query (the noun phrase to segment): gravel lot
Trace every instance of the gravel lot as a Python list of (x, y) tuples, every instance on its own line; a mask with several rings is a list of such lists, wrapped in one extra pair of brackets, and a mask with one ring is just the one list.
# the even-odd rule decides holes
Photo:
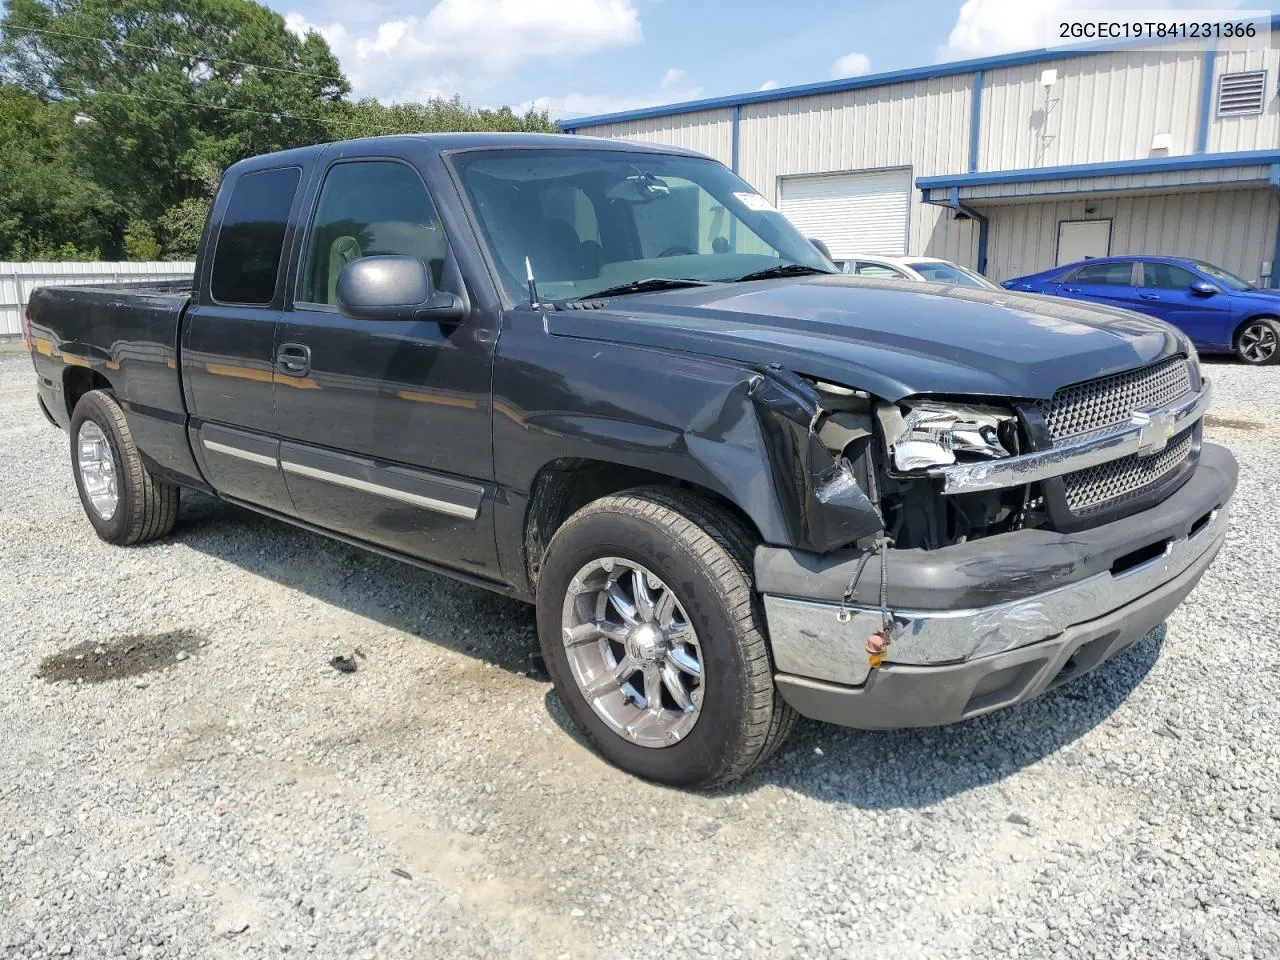
[[(167, 542), (126, 550), (99, 543), (81, 512), (72, 483), (65, 435), (47, 425), (33, 404), (33, 373), (26, 357), (0, 356), (0, 629), (10, 655), (0, 687), (0, 957), (376, 957), (818, 957), (1275, 957), (1280, 955), (1280, 610), (1274, 591), (1280, 568), (1280, 371), (1212, 364), (1218, 392), (1209, 435), (1235, 449), (1243, 471), (1228, 545), (1198, 590), (1162, 629), (1103, 669), (1025, 707), (945, 729), (882, 734), (802, 724), (781, 757), (730, 791), (701, 796), (652, 787), (606, 767), (573, 734), (547, 682), (528, 673), (535, 642), (530, 609), (195, 495), (185, 496), (178, 530)], [(357, 673), (339, 674), (327, 661), (356, 651)]]

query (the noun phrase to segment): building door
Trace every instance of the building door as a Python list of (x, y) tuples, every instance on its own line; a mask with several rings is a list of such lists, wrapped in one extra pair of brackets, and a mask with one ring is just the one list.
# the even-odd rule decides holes
[(1082, 221), (1060, 221), (1058, 227), (1057, 259), (1055, 265), (1060, 266), (1095, 257), (1105, 257), (1109, 255), (1112, 220), (1108, 219)]
[(823, 240), (836, 260), (854, 259), (859, 254), (902, 256), (907, 253), (911, 183), (911, 169), (904, 168), (858, 173), (784, 178), (781, 182), (779, 209), (806, 237)]

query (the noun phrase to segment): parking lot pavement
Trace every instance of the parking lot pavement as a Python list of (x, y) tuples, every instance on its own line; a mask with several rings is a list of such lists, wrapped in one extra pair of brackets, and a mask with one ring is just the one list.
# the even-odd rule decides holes
[[(1280, 604), (1280, 370), (1210, 364), (1218, 390), (1207, 434), (1236, 450), (1242, 475), (1227, 546), (1199, 588), (1163, 628), (1109, 665), (1026, 706), (940, 730), (868, 734), (803, 723), (780, 757), (734, 789), (705, 796), (652, 787), (605, 766), (572, 732), (546, 681), (527, 674), (536, 645), (530, 609), (202, 497), (186, 495), (175, 535), (147, 548), (115, 549), (96, 540), (74, 494), (65, 435), (47, 425), (34, 406), (32, 368), (25, 357), (0, 357), (0, 632), (7, 649), (0, 686), (0, 957), (244, 957), (307, 954), (320, 957), (860, 957), (1272, 957), (1280, 955)], [(340, 674), (328, 661), (350, 655), (358, 669)]]

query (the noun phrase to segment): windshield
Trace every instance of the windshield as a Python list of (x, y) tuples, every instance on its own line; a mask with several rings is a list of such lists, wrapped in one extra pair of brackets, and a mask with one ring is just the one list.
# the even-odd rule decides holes
[(699, 158), (619, 151), (554, 149), (462, 152), (451, 158), (507, 293), (515, 301), (529, 300), (524, 258), (529, 257), (540, 297), (553, 300), (586, 297), (611, 288), (655, 278), (726, 282), (763, 270), (794, 264), (833, 273), (832, 264), (759, 194), (718, 162)]
[(996, 288), (995, 284), (982, 276), (950, 263), (927, 261), (923, 262), (908, 262), (907, 265), (922, 276), (926, 281), (982, 288)]
[(1230, 290), (1237, 291), (1249, 290), (1254, 288), (1252, 284), (1221, 268), (1204, 262), (1196, 262), (1195, 265), (1198, 270), (1212, 278)]

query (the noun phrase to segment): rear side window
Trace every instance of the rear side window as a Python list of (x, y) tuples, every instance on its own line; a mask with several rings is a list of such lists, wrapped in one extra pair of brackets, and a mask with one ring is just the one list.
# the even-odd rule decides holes
[(854, 270), (857, 275), (879, 278), (896, 279), (906, 279), (903, 273), (885, 265), (866, 262), (858, 262)]
[(249, 305), (268, 305), (273, 300), (289, 215), (300, 180), (300, 169), (291, 167), (250, 173), (240, 177), (236, 182), (224, 213), (215, 248), (210, 290), (214, 300), (221, 303)]
[(1086, 284), (1124, 286), (1132, 286), (1132, 262), (1108, 262), (1082, 266), (1070, 278), (1071, 282)]

